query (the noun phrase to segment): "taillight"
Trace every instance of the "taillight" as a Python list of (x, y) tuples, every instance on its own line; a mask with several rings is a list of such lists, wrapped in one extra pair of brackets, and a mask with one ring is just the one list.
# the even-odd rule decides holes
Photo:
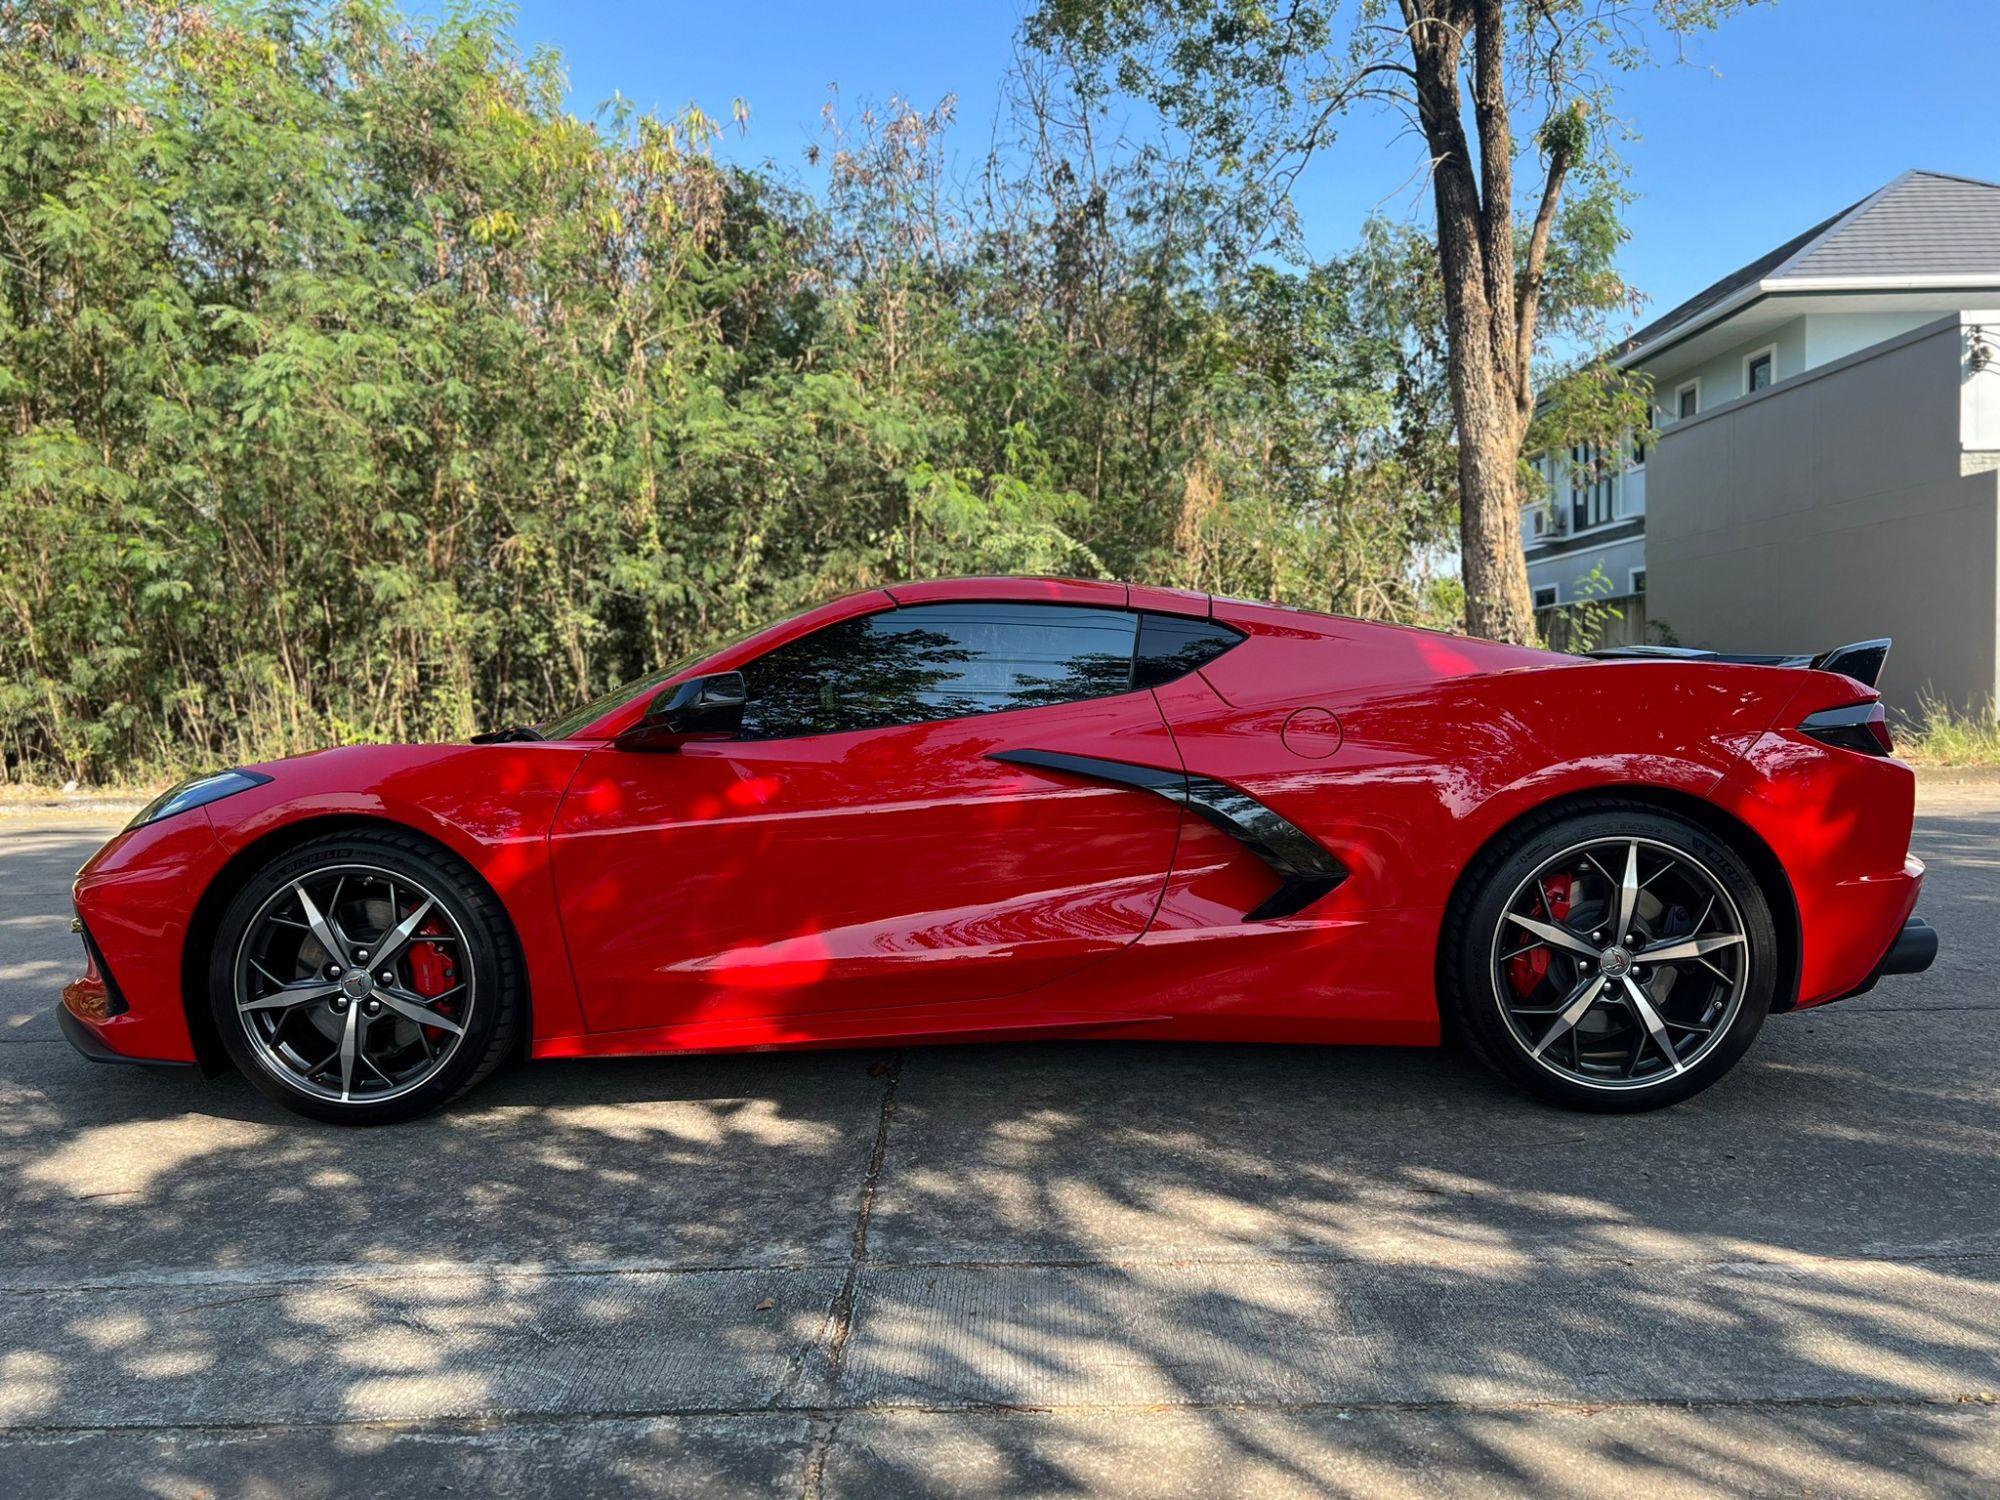
[(1800, 732), (1829, 745), (1871, 755), (1887, 756), (1893, 754), (1893, 744), (1884, 709), (1878, 701), (1819, 711), (1809, 716), (1799, 725)]

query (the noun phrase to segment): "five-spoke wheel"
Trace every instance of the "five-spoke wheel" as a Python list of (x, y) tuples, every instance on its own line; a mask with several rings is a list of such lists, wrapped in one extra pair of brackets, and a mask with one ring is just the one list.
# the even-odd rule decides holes
[(300, 1090), (342, 1103), (386, 1100), (416, 1088), (446, 1065), (465, 1035), (465, 1022), (477, 1004), (476, 975), (466, 956), (465, 937), (433, 892), (384, 868), (363, 865), (337, 865), (304, 874), (272, 894), (250, 922), (240, 942), (233, 993), (251, 1045)]
[(1768, 903), (1737, 853), (1700, 826), (1653, 808), (1615, 806), (1546, 819), (1509, 847), (1491, 854), (1455, 915), (1458, 951), (1444, 973), (1447, 1003), (1461, 1030), (1507, 1075), (1560, 1102), (1604, 1110), (1648, 1108), (1684, 1097), (1715, 1081), (1747, 1048), (1771, 1002), (1774, 939)]
[(1554, 856), (1515, 890), (1494, 938), (1494, 989), (1516, 1038), (1541, 1065), (1592, 1087), (1642, 1088), (1662, 1075), (1683, 1073), (1725, 1034), (1733, 1010), (1740, 1005), (1746, 976), (1746, 943), (1741, 916), (1716, 877), (1686, 853), (1649, 840), (1628, 837), (1581, 844)]
[(460, 1092), (497, 1063), (511, 1029), (518, 969), (511, 934), (495, 900), (457, 859), (409, 835), (387, 833), (324, 839), (297, 849), (250, 879), (222, 921), (210, 970), (218, 1027), (239, 1065), (265, 1092), (291, 1107), (322, 1118), (363, 1123), (408, 1117)]

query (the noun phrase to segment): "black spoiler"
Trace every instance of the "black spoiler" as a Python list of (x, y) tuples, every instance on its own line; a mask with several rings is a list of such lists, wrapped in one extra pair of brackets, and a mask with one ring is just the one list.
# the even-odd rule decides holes
[(1662, 645), (1634, 645), (1605, 648), (1584, 653), (1594, 659), (1646, 659), (1691, 660), (1725, 664), (1743, 664), (1820, 670), (1840, 673), (1871, 687), (1877, 686), (1892, 643), (1888, 637), (1842, 646), (1818, 655), (1767, 655), (1732, 653)]

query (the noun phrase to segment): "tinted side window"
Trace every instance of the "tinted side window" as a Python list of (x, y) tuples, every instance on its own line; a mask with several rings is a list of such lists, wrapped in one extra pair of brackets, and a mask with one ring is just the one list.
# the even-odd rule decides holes
[(1241, 632), (1213, 621), (1166, 615), (1144, 614), (1141, 618), (1134, 663), (1134, 687), (1157, 687), (1189, 673), (1215, 659), (1244, 638)]
[(743, 669), (748, 693), (742, 738), (771, 739), (904, 725), (1129, 692), (1138, 619), (1125, 611), (1052, 605), (950, 603), (913, 606), (843, 621), (769, 652)]

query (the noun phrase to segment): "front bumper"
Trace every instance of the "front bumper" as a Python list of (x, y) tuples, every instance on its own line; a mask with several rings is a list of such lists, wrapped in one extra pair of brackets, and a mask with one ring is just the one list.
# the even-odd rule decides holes
[(72, 891), (86, 958), (84, 974), (64, 990), (65, 1005), (105, 1049), (122, 1058), (197, 1063), (203, 1061), (191, 1034), (183, 985), (186, 934), (198, 893), (206, 888), (226, 859), (203, 809), (116, 834), (79, 872)]
[(85, 973), (65, 986), (56, 1012), (62, 1034), (80, 1054), (91, 1061), (175, 1068), (195, 1068), (195, 1063), (178, 1059), (135, 1056), (122, 1051), (106, 1039), (105, 1032), (129, 1025), (130, 1007), (86, 924), (78, 916), (71, 927), (81, 938), (86, 960)]
[(198, 1066), (191, 1062), (133, 1057), (118, 1053), (103, 1041), (94, 1027), (76, 1014), (66, 1001), (57, 1006), (58, 1024), (64, 1036), (80, 1055), (93, 1062), (119, 1064), (180, 1070), (193, 1070)]
[[(191, 1047), (184, 1050), (160, 1044), (161, 1026), (156, 1023), (157, 1007), (136, 1011), (120, 982), (121, 974), (147, 971), (143, 956), (114, 968), (80, 902), (69, 926), (80, 939), (85, 960), (83, 973), (63, 986), (57, 1019), (64, 1036), (80, 1054), (92, 1061), (191, 1069), (212, 1075), (215, 1069), (204, 1065)], [(183, 1008), (177, 1003), (167, 1017), (185, 1036), (186, 1026)], [(80, 878), (77, 894), (82, 895)]]

